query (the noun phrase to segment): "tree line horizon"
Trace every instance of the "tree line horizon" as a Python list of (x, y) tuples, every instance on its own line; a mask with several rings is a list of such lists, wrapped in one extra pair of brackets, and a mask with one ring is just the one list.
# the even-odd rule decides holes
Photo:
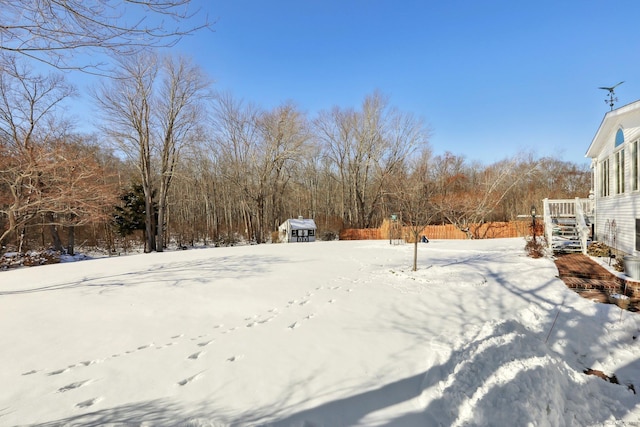
[[(10, 42), (36, 21), (43, 31), (41, 40), (47, 41), (57, 33), (44, 22), (56, 18), (45, 14), (59, 12), (59, 25), (68, 24), (69, 8), (80, 8), (86, 14), (106, 12), (75, 0), (63, 4), (53, 3), (21, 27), (15, 24), (0, 52), (0, 252), (48, 248), (73, 253), (76, 245), (114, 252), (136, 240), (144, 244), (145, 252), (161, 251), (170, 244), (189, 245), (229, 241), (239, 237), (255, 243), (266, 243), (284, 220), (303, 216), (316, 219), (320, 235), (333, 236), (342, 228), (375, 228), (392, 214), (400, 214), (405, 224), (412, 227), (448, 223), (468, 233), (469, 224), (493, 221), (509, 221), (539, 205), (542, 199), (585, 197), (591, 188), (589, 167), (524, 152), (487, 165), (449, 152), (435, 156), (430, 143), (430, 130), (423, 120), (390, 104), (388, 97), (376, 90), (365, 97), (357, 108), (333, 107), (310, 116), (290, 101), (265, 109), (225, 93), (216, 93), (211, 79), (190, 59), (177, 55), (157, 54), (158, 33), (135, 26), (130, 33), (112, 22), (104, 28), (92, 15), (78, 27), (63, 34), (71, 38), (66, 49), (48, 45), (34, 45), (41, 57), (34, 59), (53, 67), (52, 73), (37, 73), (32, 69), (33, 51), (13, 49)], [(82, 49), (87, 25), (93, 25), (95, 48), (101, 48), (99, 37), (116, 42), (101, 47), (113, 57), (108, 71), (91, 90), (92, 103), (98, 114), (95, 133), (81, 133), (65, 115), (65, 105), (78, 90), (56, 69), (85, 69), (70, 62), (76, 49)], [(189, 1), (116, 2), (112, 4), (145, 7), (156, 13), (170, 13), (160, 5), (188, 6)], [(150, 39), (134, 50), (127, 41), (140, 36), (139, 31)], [(171, 34), (177, 39), (200, 26)], [(113, 30), (129, 35), (117, 43)], [(17, 13), (9, 18), (26, 19)]]

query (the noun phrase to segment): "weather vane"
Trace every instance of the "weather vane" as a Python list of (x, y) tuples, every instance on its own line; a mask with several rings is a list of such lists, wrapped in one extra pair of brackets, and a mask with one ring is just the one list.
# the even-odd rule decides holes
[(611, 87), (599, 87), (599, 89), (608, 90), (609, 94), (607, 99), (605, 99), (605, 103), (608, 103), (612, 111), (613, 109), (614, 103), (618, 101), (618, 98), (615, 96), (614, 89), (618, 86), (625, 82), (623, 81), (622, 81), (617, 84)]

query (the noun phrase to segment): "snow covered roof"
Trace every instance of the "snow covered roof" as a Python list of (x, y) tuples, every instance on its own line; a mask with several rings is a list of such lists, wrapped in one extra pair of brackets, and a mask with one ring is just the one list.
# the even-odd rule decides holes
[(288, 222), (290, 225), (290, 229), (295, 230), (304, 229), (308, 230), (313, 229), (317, 229), (314, 219), (289, 219), (280, 226), (282, 227)]

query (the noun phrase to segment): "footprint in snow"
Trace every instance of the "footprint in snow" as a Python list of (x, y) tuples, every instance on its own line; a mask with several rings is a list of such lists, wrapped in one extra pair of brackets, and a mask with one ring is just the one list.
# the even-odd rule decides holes
[(33, 370), (26, 372), (21, 375), (24, 376), (25, 376), (34, 374), (38, 372), (37, 370)]
[(298, 322), (295, 322), (288, 326), (289, 329), (293, 329), (292, 330), (297, 328), (301, 326), (300, 325)]
[(51, 376), (59, 375), (61, 374), (69, 371), (69, 368), (62, 368), (64, 369), (59, 369), (51, 372), (46, 375)]
[(94, 398), (86, 400), (75, 405), (78, 408), (85, 408), (93, 406), (95, 404), (101, 400), (98, 396), (97, 398)]
[(178, 382), (177, 384), (181, 386), (184, 386), (200, 378), (200, 377), (204, 371), (202, 371), (190, 377), (184, 379)]
[(102, 359), (97, 359), (95, 360), (82, 361), (77, 365), (75, 366), (82, 366), (87, 367), (91, 365), (97, 364), (102, 362)]
[(243, 358), (245, 356), (241, 355), (237, 355), (235, 356), (230, 357), (226, 360), (229, 362), (234, 362), (239, 360)]
[(82, 381), (69, 384), (58, 389), (57, 392), (62, 393), (79, 388), (91, 382), (91, 380), (84, 380), (86, 381)]
[(196, 360), (202, 356), (205, 352), (203, 351), (198, 352), (194, 353), (189, 356), (188, 355), (188, 359)]
[(212, 343), (213, 341), (214, 343), (214, 340), (211, 340), (207, 341), (201, 342), (197, 344), (200, 347), (205, 347)]

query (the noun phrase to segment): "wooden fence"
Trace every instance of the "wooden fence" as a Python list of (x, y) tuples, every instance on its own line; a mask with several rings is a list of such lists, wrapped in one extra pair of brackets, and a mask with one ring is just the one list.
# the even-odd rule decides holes
[[(380, 228), (370, 229), (342, 229), (339, 236), (340, 240), (373, 240), (396, 239), (403, 239), (408, 242), (412, 241), (411, 233), (409, 227), (396, 227), (386, 219)], [(471, 226), (476, 238), (498, 238), (523, 237), (531, 234), (531, 221), (512, 221), (510, 222), (494, 222), (481, 224), (480, 226)], [(444, 225), (430, 225), (424, 228), (420, 234), (425, 236), (430, 239), (467, 239), (468, 235), (451, 224)], [(541, 234), (541, 228), (542, 224), (538, 223), (536, 229), (537, 234)]]

